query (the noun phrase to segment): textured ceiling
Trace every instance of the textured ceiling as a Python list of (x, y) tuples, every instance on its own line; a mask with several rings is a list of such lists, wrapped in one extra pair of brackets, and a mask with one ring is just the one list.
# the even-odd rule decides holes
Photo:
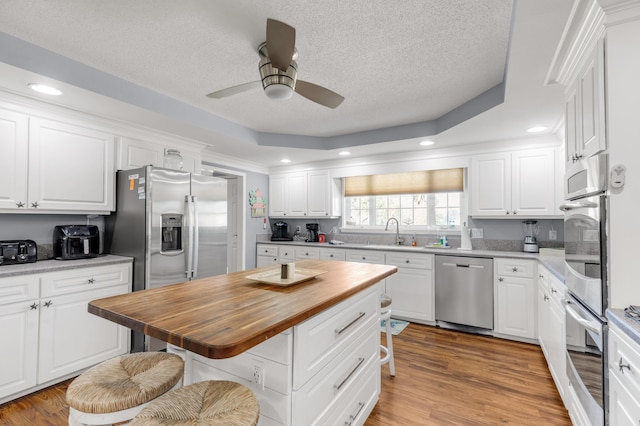
[[(513, 0), (416, 0), (399, 2), (356, 0), (295, 1), (233, 0), (136, 0), (64, 0), (3, 0), (0, 6), (0, 26), (6, 34), (227, 120), (251, 131), (281, 134), (330, 137), (435, 120), (503, 82), (509, 51), (513, 6)], [(208, 92), (259, 79), (257, 45), (264, 41), (266, 18), (274, 18), (292, 25), (297, 30), (298, 78), (331, 88), (345, 97), (344, 103), (333, 111), (297, 95), (287, 101), (272, 101), (259, 91), (218, 100), (206, 98)], [(563, 14), (567, 11), (568, 0), (521, 0), (517, 3), (541, 13), (534, 4), (564, 4)], [(562, 24), (546, 29), (559, 37)], [(372, 142), (394, 141), (393, 134)], [(554, 48), (546, 45), (548, 60)]]

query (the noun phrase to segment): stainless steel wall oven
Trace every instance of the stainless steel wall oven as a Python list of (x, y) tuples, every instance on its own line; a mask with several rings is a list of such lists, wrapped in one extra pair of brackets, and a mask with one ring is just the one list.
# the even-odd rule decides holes
[(605, 153), (582, 161), (567, 171), (565, 182), (565, 194), (568, 201), (560, 207), (564, 212), (565, 258), (565, 281), (568, 292), (565, 305), (567, 326), (565, 330), (579, 330), (579, 345), (570, 345), (571, 336), (567, 335), (567, 373), (570, 385), (578, 400), (593, 425), (606, 425), (608, 416), (607, 396), (608, 392), (607, 359), (606, 347), (608, 330), (605, 312), (608, 306), (609, 297), (607, 274), (607, 215), (608, 203), (606, 178), (608, 157)]

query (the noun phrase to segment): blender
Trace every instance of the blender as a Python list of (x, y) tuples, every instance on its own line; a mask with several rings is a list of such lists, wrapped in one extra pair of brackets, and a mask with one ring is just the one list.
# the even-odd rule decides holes
[(529, 253), (539, 253), (539, 248), (536, 237), (537, 237), (539, 230), (536, 220), (527, 220), (522, 222), (523, 224), (525, 236), (524, 238), (523, 251)]

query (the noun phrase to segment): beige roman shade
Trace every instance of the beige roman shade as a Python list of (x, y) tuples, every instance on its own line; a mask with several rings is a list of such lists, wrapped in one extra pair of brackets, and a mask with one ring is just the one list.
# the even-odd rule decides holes
[(344, 178), (345, 192), (345, 196), (359, 196), (382, 195), (427, 193), (450, 192), (463, 191), (463, 168), (454, 168), (449, 169), (396, 173), (376, 175), (347, 177)]

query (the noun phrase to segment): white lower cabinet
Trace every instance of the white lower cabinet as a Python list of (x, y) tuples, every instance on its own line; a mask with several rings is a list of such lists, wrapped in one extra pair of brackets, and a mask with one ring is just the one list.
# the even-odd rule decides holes
[(564, 284), (557, 279), (542, 265), (538, 265), (538, 340), (559, 393), (563, 400), (566, 400), (566, 394), (568, 383), (566, 368), (565, 310), (563, 305), (565, 290)]
[(608, 368), (609, 376), (609, 424), (619, 426), (636, 425), (640, 424), (640, 346), (614, 324), (610, 323), (608, 344), (609, 352)]
[(129, 329), (89, 313), (87, 309), (88, 302), (96, 299), (129, 292), (131, 288), (131, 263), (115, 265), (83, 268), (68, 271), (0, 278), (0, 340), (6, 349), (0, 356), (3, 367), (0, 371), (0, 404), (32, 391), (65, 379), (82, 370), (105, 360), (129, 352)]
[(537, 261), (533, 260), (519, 259), (494, 258), (494, 335), (508, 337), (531, 339), (537, 339), (536, 328), (536, 297), (537, 287), (535, 277)]
[(400, 318), (422, 323), (433, 324), (435, 319), (434, 269), (434, 254), (423, 254), (386, 252), (386, 264), (398, 266), (398, 271), (387, 278), (385, 283), (386, 293), (392, 298), (391, 313), (394, 318)]
[(262, 244), (258, 244), (257, 246), (256, 267), (262, 267), (271, 265), (275, 265), (279, 263), (278, 258), (278, 251), (279, 247), (275, 245)]
[(291, 426), (352, 424), (362, 425), (377, 402), (380, 391), (379, 336), (379, 307), (377, 287), (373, 286), (318, 314), (240, 355), (226, 359), (209, 359), (190, 352), (186, 352), (185, 383), (215, 379), (231, 380), (248, 386), (255, 394), (260, 404), (259, 426), (285, 425)]

